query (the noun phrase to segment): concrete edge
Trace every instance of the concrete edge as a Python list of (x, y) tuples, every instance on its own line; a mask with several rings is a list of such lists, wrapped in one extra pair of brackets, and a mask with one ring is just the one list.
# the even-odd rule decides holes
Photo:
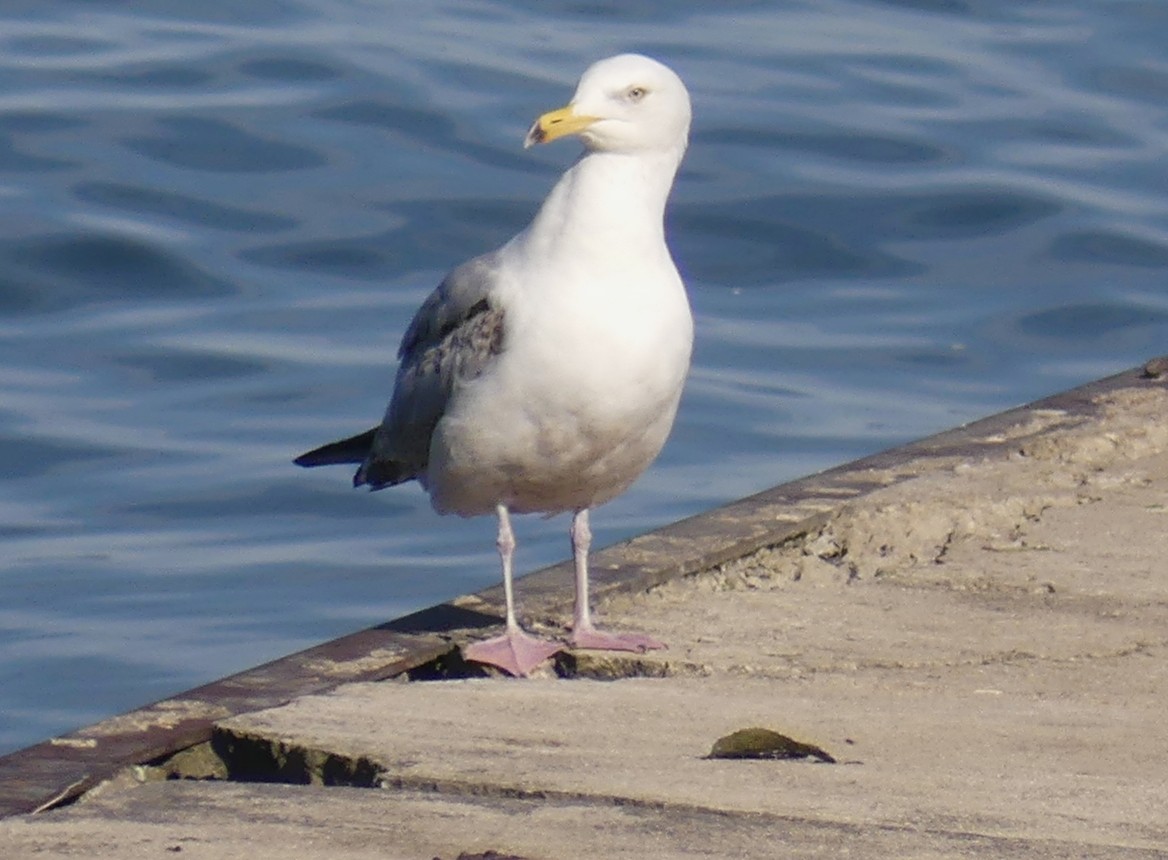
[[(300, 696), (323, 692), (348, 682), (382, 680), (409, 672), (453, 652), (456, 644), (502, 622), (502, 588), (498, 585), (261, 665), (101, 722), (0, 757), (0, 817), (30, 813), (65, 804), (128, 767), (154, 761), (209, 739), (216, 721), (240, 713), (278, 706)], [(799, 479), (606, 548), (594, 555), (594, 596), (640, 592), (671, 579), (696, 573), (818, 529), (842, 504), (880, 488), (966, 460), (1007, 457), (1024, 440), (1087, 420), (1096, 413), (1098, 397), (1124, 389), (1168, 383), (1167, 355), (1132, 369), (986, 418), (973, 423)], [(567, 561), (523, 576), (517, 584), (518, 598), (526, 614), (563, 613), (571, 604), (571, 563)]]

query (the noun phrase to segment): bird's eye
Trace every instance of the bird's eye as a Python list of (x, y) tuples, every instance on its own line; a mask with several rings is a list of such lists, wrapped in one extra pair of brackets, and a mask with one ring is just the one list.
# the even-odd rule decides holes
[(639, 86), (632, 86), (626, 93), (626, 98), (632, 102), (638, 102), (644, 98), (648, 92), (646, 88)]

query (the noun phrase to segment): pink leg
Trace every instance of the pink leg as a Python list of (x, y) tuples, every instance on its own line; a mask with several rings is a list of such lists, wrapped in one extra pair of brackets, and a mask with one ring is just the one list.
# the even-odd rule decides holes
[(608, 633), (598, 630), (593, 626), (589, 602), (588, 553), (592, 537), (589, 525), (589, 514), (586, 508), (575, 513), (571, 529), (571, 537), (575, 569), (575, 607), (573, 627), (570, 642), (574, 647), (582, 649), (644, 652), (648, 650), (666, 648), (665, 644), (645, 634), (630, 633), (626, 634)]
[(527, 634), (519, 625), (516, 618), (512, 579), (512, 560), (516, 544), (507, 508), (501, 504), (497, 508), (499, 523), (497, 545), (501, 556), (506, 607), (506, 629), (502, 635), (483, 641), (472, 643), (463, 650), (466, 660), (492, 665), (514, 676), (527, 676), (531, 670), (562, 649), (558, 643), (540, 639)]

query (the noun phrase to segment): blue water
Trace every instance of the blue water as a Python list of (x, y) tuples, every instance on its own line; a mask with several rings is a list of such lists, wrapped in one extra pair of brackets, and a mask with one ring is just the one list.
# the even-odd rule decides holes
[[(498, 245), (524, 224), (577, 147), (571, 141), (524, 152), (519, 144), (531, 119), (565, 102), (580, 71), (595, 59), (632, 48), (670, 62), (691, 86), (696, 116), (691, 148), (673, 199), (669, 233), (698, 317), (696, 359), (674, 436), (658, 463), (628, 494), (595, 514), (597, 542), (608, 543), (763, 488), (1125, 368), (1168, 348), (1168, 4), (1160, 0), (889, 0), (692, 3), (477, 2), (10, 0), (0, 10), (0, 751), (14, 748), (332, 637), (497, 581), (492, 521), (437, 518), (416, 486), (372, 495), (350, 489), (347, 470), (298, 471), (289, 459), (307, 447), (372, 426), (389, 393), (395, 344), (414, 307), (448, 267)], [(530, 570), (566, 555), (566, 521), (519, 520), (520, 566)]]

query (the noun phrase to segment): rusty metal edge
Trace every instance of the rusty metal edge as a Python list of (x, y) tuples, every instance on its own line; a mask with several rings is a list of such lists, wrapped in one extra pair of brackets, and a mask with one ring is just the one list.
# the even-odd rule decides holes
[[(29, 813), (67, 803), (127, 767), (153, 761), (209, 739), (215, 722), (231, 715), (276, 706), (303, 695), (323, 692), (349, 682), (382, 680), (403, 674), (450, 652), (456, 643), (501, 622), (502, 588), (494, 587), (363, 630), (164, 699), (147, 706), (0, 757), (0, 818)], [(593, 555), (594, 595), (642, 591), (670, 579), (696, 573), (767, 547), (777, 545), (818, 528), (843, 504), (877, 489), (965, 459), (1005, 457), (1028, 437), (1050, 431), (1052, 415), (1063, 425), (1094, 415), (1100, 395), (1166, 380), (1168, 356), (1129, 370), (923, 439), (796, 480), (611, 546)], [(528, 574), (517, 583), (518, 596), (527, 615), (555, 616), (570, 606), (571, 564), (565, 562)]]

